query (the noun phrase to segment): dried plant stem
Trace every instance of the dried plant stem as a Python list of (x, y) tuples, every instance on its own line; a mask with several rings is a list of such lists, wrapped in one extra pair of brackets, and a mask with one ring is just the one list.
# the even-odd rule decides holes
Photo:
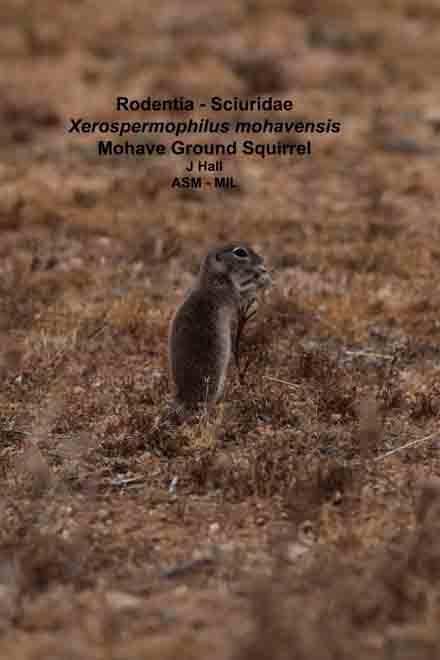
[(386, 360), (392, 360), (393, 356), (391, 355), (378, 353), (373, 351), (357, 350), (349, 350), (347, 349), (343, 352), (347, 355), (355, 357), (371, 357), (378, 358)]
[(296, 383), (294, 383), (281, 379), (273, 377), (268, 376), (264, 376), (264, 379), (269, 380), (283, 384), (287, 385), (293, 389), (297, 389), (301, 387), (301, 385)]
[(433, 439), (438, 436), (438, 431), (430, 434), (424, 437), (407, 443), (399, 447), (393, 449), (375, 458), (374, 461), (378, 461), (388, 457), (394, 454), (404, 450), (407, 448), (420, 444), (427, 442)]

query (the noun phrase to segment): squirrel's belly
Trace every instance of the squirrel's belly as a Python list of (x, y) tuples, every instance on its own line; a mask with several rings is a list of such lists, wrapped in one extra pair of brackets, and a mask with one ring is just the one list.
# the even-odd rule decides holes
[(224, 388), (228, 366), (230, 361), (232, 349), (231, 340), (231, 332), (229, 327), (218, 337), (219, 363), (217, 385), (213, 399), (216, 400), (222, 395)]

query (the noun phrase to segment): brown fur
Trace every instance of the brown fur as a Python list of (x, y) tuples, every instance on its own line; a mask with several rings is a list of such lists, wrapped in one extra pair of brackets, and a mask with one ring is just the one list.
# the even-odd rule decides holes
[[(175, 387), (175, 397), (176, 405), (193, 411), (199, 404), (211, 404), (216, 402), (223, 392), (228, 366), (232, 355), (236, 350), (237, 330), (240, 324), (243, 300), (248, 301), (256, 291), (258, 278), (266, 272), (262, 264), (263, 260), (248, 247), (244, 246), (249, 255), (249, 260), (243, 263), (231, 253), (235, 246), (228, 246), (211, 250), (203, 261), (196, 283), (178, 309), (171, 323), (169, 339), (169, 363), (170, 375)], [(241, 287), (246, 286), (243, 294)]]

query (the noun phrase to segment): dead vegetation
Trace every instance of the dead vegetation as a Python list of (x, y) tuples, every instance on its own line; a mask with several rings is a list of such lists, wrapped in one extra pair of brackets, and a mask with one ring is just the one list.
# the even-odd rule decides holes
[[(225, 659), (433, 658), (438, 656), (440, 496), (437, 425), (439, 418), (439, 220), (438, 6), (433, 0), (357, 3), (347, 0), (295, 2), (227, 1), (203, 7), (168, 2), (114, 2), (104, 14), (92, 3), (5, 0), (0, 7), (0, 55), (8, 64), (0, 74), (2, 159), (0, 174), (0, 656), (7, 658), (193, 658)], [(343, 121), (342, 134), (315, 139), (312, 159), (226, 162), (242, 183), (239, 194), (177, 194), (168, 187), (180, 166), (173, 161), (99, 160), (89, 139), (72, 139), (63, 128), (71, 116), (113, 119), (116, 94), (138, 96), (274, 94), (295, 99), (295, 117)], [(169, 397), (166, 361), (168, 322), (209, 245), (242, 238), (255, 246), (275, 269), (276, 287), (246, 328), (242, 343), (243, 383), (232, 369), (224, 399), (214, 412), (175, 428), (166, 419)]]

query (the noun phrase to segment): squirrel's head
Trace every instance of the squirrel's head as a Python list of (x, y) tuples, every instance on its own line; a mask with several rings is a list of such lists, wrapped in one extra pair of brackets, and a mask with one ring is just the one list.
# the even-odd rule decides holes
[(239, 294), (241, 295), (260, 288), (266, 288), (270, 286), (272, 281), (270, 275), (265, 267), (263, 258), (255, 252), (247, 245), (243, 243), (236, 243), (210, 250), (201, 266), (201, 274), (206, 275), (210, 278), (217, 276), (221, 279), (225, 278), (231, 281)]

